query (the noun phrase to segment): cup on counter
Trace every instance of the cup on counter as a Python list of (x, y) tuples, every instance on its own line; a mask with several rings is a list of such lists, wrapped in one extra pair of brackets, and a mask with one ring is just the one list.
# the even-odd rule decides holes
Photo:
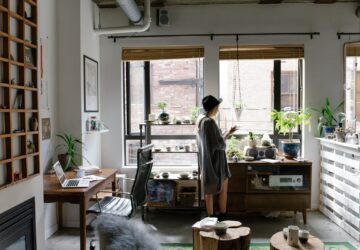
[(83, 178), (85, 175), (85, 170), (81, 169), (78, 169), (77, 173), (77, 177), (79, 178)]
[(166, 146), (166, 151), (170, 152), (171, 150), (171, 146)]
[(148, 120), (151, 121), (155, 121), (156, 119), (156, 114), (149, 114), (148, 116)]
[(190, 145), (185, 145), (184, 148), (186, 152), (189, 152), (190, 150)]

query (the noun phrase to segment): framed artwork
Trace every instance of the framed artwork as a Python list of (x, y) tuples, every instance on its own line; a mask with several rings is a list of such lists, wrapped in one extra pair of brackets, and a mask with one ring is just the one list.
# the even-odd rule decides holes
[(99, 110), (98, 88), (98, 62), (84, 55), (84, 111), (87, 112), (98, 112)]
[(50, 118), (42, 118), (42, 140), (46, 140), (51, 138), (51, 127)]

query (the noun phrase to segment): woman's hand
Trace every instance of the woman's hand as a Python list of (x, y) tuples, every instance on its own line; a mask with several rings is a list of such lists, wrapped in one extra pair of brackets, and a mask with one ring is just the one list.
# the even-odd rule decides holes
[(224, 134), (224, 138), (227, 139), (229, 139), (227, 138), (233, 134), (233, 133), (239, 129), (236, 125), (235, 125), (231, 127), (230, 130), (225, 132)]

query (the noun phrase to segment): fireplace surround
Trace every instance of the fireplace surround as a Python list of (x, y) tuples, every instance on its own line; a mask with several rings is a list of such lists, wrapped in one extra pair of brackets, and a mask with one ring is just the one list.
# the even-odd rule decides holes
[(9, 250), (36, 250), (36, 231), (35, 208), (35, 199), (34, 197), (6, 211), (0, 215), (0, 249)]

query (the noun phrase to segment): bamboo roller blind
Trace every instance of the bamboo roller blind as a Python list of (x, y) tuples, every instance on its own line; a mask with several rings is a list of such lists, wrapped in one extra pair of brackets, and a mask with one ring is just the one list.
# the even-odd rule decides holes
[(344, 45), (346, 46), (345, 48), (346, 52), (346, 56), (360, 56), (360, 43), (351, 43), (353, 44), (348, 44)]
[(151, 60), (174, 59), (178, 59), (195, 58), (204, 57), (204, 48), (199, 46), (186, 46), (182, 47), (170, 47), (148, 48), (124, 48), (122, 51), (122, 61), (139, 60), (145, 61), (147, 60)]
[(275, 59), (298, 58), (304, 58), (304, 47), (301, 45), (248, 45), (244, 46), (242, 45), (238, 47), (238, 54), (236, 46), (221, 46), (220, 49), (219, 56), (220, 60), (226, 60), (247, 59)]

